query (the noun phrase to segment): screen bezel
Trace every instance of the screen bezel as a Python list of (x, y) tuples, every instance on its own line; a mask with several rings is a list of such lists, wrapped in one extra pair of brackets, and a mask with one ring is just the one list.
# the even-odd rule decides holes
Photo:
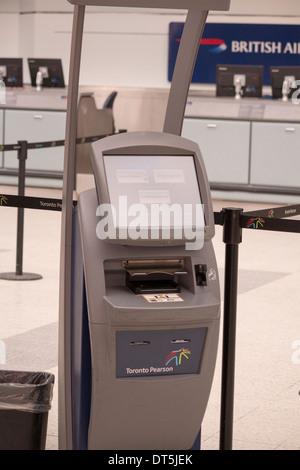
[[(149, 156), (154, 155), (179, 156), (186, 156), (193, 157), (200, 199), (204, 207), (204, 240), (212, 239), (214, 232), (214, 218), (209, 185), (205, 168), (199, 148), (197, 144), (182, 137), (161, 133), (150, 132), (146, 133), (135, 132), (116, 135), (93, 143), (92, 146), (92, 163), (94, 172), (98, 201), (99, 204), (110, 204), (110, 200), (104, 162), (104, 156), (125, 154), (126, 155), (145, 155)], [(163, 239), (153, 240), (136, 240), (132, 241), (128, 240), (126, 244), (138, 244), (146, 246), (153, 245), (169, 244), (178, 245), (184, 244), (188, 241), (185, 237), (180, 240), (172, 238), (166, 243)], [(170, 147), (169, 145), (161, 145), (160, 140), (164, 140), (173, 142), (179, 146)], [(145, 145), (138, 145), (145, 135), (151, 138), (145, 140)], [(120, 144), (120, 147), (109, 148), (109, 142)], [(137, 140), (136, 145), (132, 145), (132, 140)], [(129, 146), (123, 146), (128, 142)], [(152, 145), (155, 140), (156, 145)], [(116, 242), (121, 243), (117, 239)]]

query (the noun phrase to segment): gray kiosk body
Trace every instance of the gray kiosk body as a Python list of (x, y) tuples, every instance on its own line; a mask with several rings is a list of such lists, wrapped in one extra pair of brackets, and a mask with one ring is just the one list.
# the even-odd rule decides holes
[[(220, 297), (218, 273), (212, 242), (214, 234), (214, 221), (209, 184), (199, 148), (195, 143), (180, 137), (188, 90), (208, 10), (229, 10), (229, 0), (85, 0), (69, 0), (74, 6), (67, 112), (62, 215), (59, 332), (59, 449), (144, 449), (192, 449), (199, 433), (210, 393), (216, 360), (220, 317)], [(187, 9), (187, 17), (173, 75), (163, 132), (137, 132), (114, 135), (92, 144), (92, 162), (95, 179), (95, 188), (80, 194), (77, 206), (73, 209), (77, 111), (80, 60), (85, 5)]]
[[(74, 310), (72, 318), (73, 344), (73, 408), (78, 415), (73, 420), (73, 435), (76, 448), (101, 449), (191, 449), (198, 435), (209, 396), (216, 360), (220, 313), (219, 279), (211, 239), (214, 233), (213, 216), (207, 179), (199, 149), (195, 144), (180, 137), (162, 133), (138, 133), (114, 136), (93, 144), (93, 164), (97, 188), (80, 194), (77, 210), (74, 215), (76, 231), (74, 243)], [(153, 219), (156, 209), (160, 210), (160, 216), (167, 216), (170, 232), (164, 237), (163, 229), (155, 230)], [(189, 224), (185, 212), (188, 208), (193, 208)], [(117, 218), (109, 217), (110, 206), (115, 212)], [(172, 222), (177, 209), (176, 227)], [(129, 216), (125, 226), (124, 215)], [(125, 201), (128, 211), (124, 214)]]

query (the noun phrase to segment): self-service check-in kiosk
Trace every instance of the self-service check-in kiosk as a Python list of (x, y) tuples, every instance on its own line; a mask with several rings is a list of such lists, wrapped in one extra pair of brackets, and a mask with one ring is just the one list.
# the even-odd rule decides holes
[[(209, 397), (216, 362), (220, 314), (220, 299), (218, 273), (212, 242), (214, 231), (214, 219), (208, 180), (199, 148), (196, 144), (175, 134), (181, 127), (186, 96), (182, 95), (180, 119), (168, 120), (173, 104), (167, 111), (164, 132), (132, 132), (111, 136), (93, 143), (91, 156), (95, 180), (95, 188), (80, 194), (76, 209), (70, 212), (71, 232), (63, 217), (63, 225), (70, 238), (70, 244), (66, 245), (62, 272), (64, 288), (61, 295), (60, 328), (60, 368), (59, 427), (61, 448), (80, 449), (181, 449), (191, 449), (197, 439)], [(206, 16), (193, 10), (188, 22), (195, 32), (188, 37), (199, 44)], [(192, 6), (211, 3), (223, 10), (228, 2), (191, 1)], [(167, 6), (178, 4), (166, 1), (160, 6)], [(187, 67), (192, 71), (193, 59)]]

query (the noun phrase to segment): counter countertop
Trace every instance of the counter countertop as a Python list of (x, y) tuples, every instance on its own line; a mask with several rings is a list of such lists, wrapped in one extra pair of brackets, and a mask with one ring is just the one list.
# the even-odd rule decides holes
[[(268, 96), (261, 98), (243, 98), (239, 100), (229, 97), (216, 97), (213, 93), (197, 92), (191, 91), (188, 96), (185, 117), (216, 119), (251, 120), (263, 121), (292, 122), (300, 122), (300, 104), (294, 104), (290, 101), (286, 102), (279, 100), (273, 100)], [(6, 89), (6, 103), (0, 105), (0, 109), (28, 109), (56, 111), (66, 111), (67, 107), (67, 88), (46, 88), (39, 91), (26, 84), (23, 88), (10, 89)], [(156, 90), (151, 89), (152, 98), (156, 92), (163, 99), (167, 98), (169, 90)], [(98, 87), (88, 87), (88, 92), (97, 94)], [(79, 93), (87, 92), (87, 87), (79, 87)]]
[(67, 88), (50, 88), (39, 91), (30, 86), (25, 86), (22, 88), (7, 88), (5, 91), (5, 104), (0, 105), (0, 108), (5, 109), (32, 109), (55, 110), (66, 110), (67, 106)]
[(286, 102), (279, 100), (273, 100), (269, 98), (246, 98), (238, 100), (230, 97), (226, 98), (213, 96), (209, 97), (201, 96), (195, 96), (190, 94), (187, 101), (185, 116), (188, 117), (216, 119), (256, 120), (261, 121), (296, 122), (300, 122), (300, 105), (294, 104), (290, 101)]

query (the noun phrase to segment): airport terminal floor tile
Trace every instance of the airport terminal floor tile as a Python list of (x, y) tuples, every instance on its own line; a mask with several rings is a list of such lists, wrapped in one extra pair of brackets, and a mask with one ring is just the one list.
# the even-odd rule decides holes
[[(242, 242), (239, 246), (239, 262), (234, 403), (233, 450), (300, 450), (300, 309), (300, 234), (248, 230), (244, 230)], [(5, 357), (1, 356), (1, 369), (49, 371), (55, 375), (54, 395), (48, 423), (47, 450), (58, 450), (58, 409), (57, 402), (58, 380), (58, 300), (61, 214), (57, 212), (25, 209), (23, 271), (40, 274), (42, 279), (31, 281), (14, 281), (0, 280), (0, 340), (5, 346)], [(202, 426), (201, 448), (205, 450), (219, 450), (222, 343), (222, 323), (221, 325), (217, 364), (210, 398)], [(14, 272), (16, 261), (16, 208), (0, 207), (0, 272)], [(225, 248), (222, 238), (222, 226), (216, 226), (214, 244), (219, 270), (222, 299), (223, 295)], [(217, 213), (224, 207), (241, 207), (246, 211), (272, 207), (271, 203), (263, 204), (214, 200), (214, 209)], [(26, 194), (48, 197), (62, 197), (59, 190), (29, 188)], [(16, 194), (16, 187), (0, 187), (0, 194)]]

